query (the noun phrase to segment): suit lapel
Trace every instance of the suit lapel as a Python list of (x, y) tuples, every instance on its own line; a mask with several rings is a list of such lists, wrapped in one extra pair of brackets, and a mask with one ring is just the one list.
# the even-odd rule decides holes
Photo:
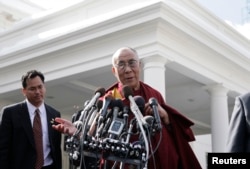
[(20, 114), (20, 119), (22, 120), (22, 124), (24, 128), (25, 133), (26, 133), (31, 144), (35, 147), (35, 144), (33, 134), (32, 125), (31, 123), (29, 114), (26, 102), (25, 101), (21, 103), (20, 106), (20, 111), (19, 116)]
[(52, 119), (54, 119), (55, 118), (53, 113), (49, 107), (45, 104), (45, 107), (47, 116), (47, 120), (48, 134), (49, 140), (51, 144), (51, 138), (53, 138), (52, 135), (53, 137), (53, 132), (52, 123), (51, 125)]

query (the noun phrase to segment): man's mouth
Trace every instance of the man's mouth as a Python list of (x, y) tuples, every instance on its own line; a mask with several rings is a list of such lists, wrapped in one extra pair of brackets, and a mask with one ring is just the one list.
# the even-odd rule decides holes
[(127, 77), (126, 80), (130, 80), (134, 78), (133, 77)]

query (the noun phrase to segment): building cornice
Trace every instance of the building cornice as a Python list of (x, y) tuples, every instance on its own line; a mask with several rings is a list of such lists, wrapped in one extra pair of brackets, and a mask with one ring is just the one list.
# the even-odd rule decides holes
[[(100, 8), (101, 1), (94, 5), (94, 1), (90, 1), (52, 14), (42, 18), (37, 21), (27, 23), (22, 29), (18, 29), (0, 35), (1, 42), (0, 57), (0, 66), (1, 72), (10, 72), (13, 74), (7, 82), (0, 79), (7, 86), (13, 82), (16, 84), (15, 68), (23, 69), (28, 65), (48, 67), (47, 72), (53, 74), (50, 79), (69, 76), (78, 71), (78, 73), (92, 70), (95, 66), (90, 67), (85, 65), (94, 64), (98, 59), (103, 60), (104, 66), (109, 65), (109, 58), (113, 51), (121, 45), (132, 44), (141, 52), (143, 57), (155, 51), (167, 59), (173, 61), (172, 65), (179, 65), (194, 72), (204, 74), (208, 80), (206, 82), (224, 83), (235, 90), (241, 92), (250, 89), (247, 87), (250, 82), (249, 75), (249, 69), (250, 62), (248, 58), (250, 46), (249, 41), (225, 23), (220, 20), (210, 13), (202, 10), (200, 6), (191, 0), (187, 2), (183, 0), (175, 1), (138, 1), (133, 6), (132, 2), (123, 8), (118, 8), (118, 4), (109, 8), (114, 10), (104, 9), (108, 12), (99, 15), (93, 14), (93, 11)], [(144, 48), (149, 45), (156, 47), (147, 53)], [(51, 65), (59, 60), (64, 64)], [(241, 79), (238, 74), (242, 75), (245, 81), (241, 83)], [(99, 50), (90, 50), (96, 47), (100, 47)], [(61, 28), (67, 28), (63, 32)], [(51, 35), (46, 37), (46, 33)], [(81, 71), (80, 67), (85, 67)], [(63, 75), (62, 70), (66, 70)]]

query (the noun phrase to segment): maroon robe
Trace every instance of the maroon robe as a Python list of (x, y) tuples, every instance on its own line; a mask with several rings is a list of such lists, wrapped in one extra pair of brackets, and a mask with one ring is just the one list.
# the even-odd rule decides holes
[[(148, 164), (148, 169), (202, 169), (196, 157), (189, 144), (190, 141), (194, 141), (195, 138), (191, 129), (190, 126), (194, 125), (194, 123), (185, 117), (176, 110), (166, 104), (162, 96), (159, 92), (148, 85), (140, 81), (140, 88), (138, 91), (134, 91), (134, 96), (139, 95), (143, 97), (146, 103), (151, 97), (156, 98), (159, 104), (165, 109), (168, 114), (170, 122), (170, 125), (166, 126), (166, 125), (162, 123), (162, 137), (161, 142), (154, 156), (155, 163), (153, 163), (153, 157), (150, 158)], [(106, 90), (109, 94), (114, 88), (118, 89), (122, 96), (122, 83), (116, 83)], [(157, 144), (159, 140), (159, 134), (157, 134), (150, 140), (154, 148)], [(123, 98), (124, 105), (129, 105), (129, 100)]]

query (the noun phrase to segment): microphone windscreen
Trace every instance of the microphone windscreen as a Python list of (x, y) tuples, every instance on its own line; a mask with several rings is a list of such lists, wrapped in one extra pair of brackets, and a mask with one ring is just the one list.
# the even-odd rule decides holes
[(98, 100), (96, 106), (97, 104), (98, 111), (102, 108), (103, 104), (103, 101), (102, 100)]
[(152, 116), (145, 116), (144, 118), (148, 125), (151, 126), (152, 126), (154, 121), (154, 117)]
[(153, 105), (157, 106), (158, 104), (157, 100), (153, 97), (152, 96), (149, 100), (149, 104), (152, 106)]
[(137, 95), (135, 96), (134, 97), (135, 103), (136, 103), (138, 107), (142, 114), (144, 114), (145, 100), (142, 96)]
[(129, 96), (133, 96), (133, 93), (132, 88), (127, 85), (124, 85), (122, 90), (125, 98), (128, 99), (129, 99)]
[(100, 93), (100, 97), (104, 96), (105, 92), (106, 92), (104, 88), (99, 88), (95, 91), (95, 95), (96, 93)]
[(106, 95), (103, 100), (103, 102), (101, 110), (101, 116), (102, 118), (106, 115), (108, 110), (111, 106), (114, 99), (113, 96), (109, 95)]
[(123, 103), (121, 99), (114, 99), (111, 106), (113, 107), (111, 108), (118, 107), (120, 111), (121, 110), (123, 109)]

